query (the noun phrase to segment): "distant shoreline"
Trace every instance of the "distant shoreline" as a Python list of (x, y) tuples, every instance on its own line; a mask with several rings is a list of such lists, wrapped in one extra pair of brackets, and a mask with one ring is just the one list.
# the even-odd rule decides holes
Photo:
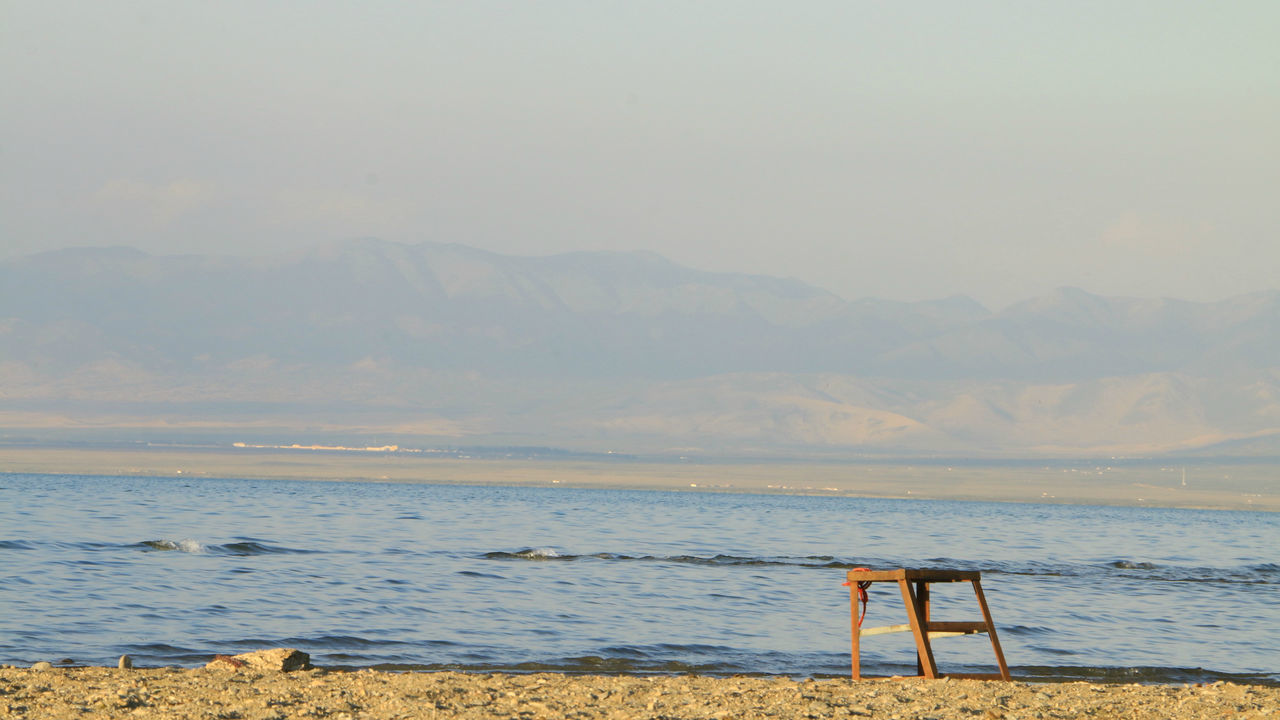
[(250, 448), (78, 448), (33, 446), (0, 446), (0, 472), (20, 473), (330, 481), (350, 481), (758, 493), (880, 498), (1097, 505), (1280, 512), (1280, 466), (1269, 462), (1189, 465), (1187, 486), (1182, 485), (1181, 465), (1110, 466), (1082, 459), (1076, 467), (1059, 461), (1039, 467), (995, 462), (948, 466), (923, 460), (922, 464), (774, 461), (713, 463), (562, 459), (484, 459), (373, 452), (328, 452)]

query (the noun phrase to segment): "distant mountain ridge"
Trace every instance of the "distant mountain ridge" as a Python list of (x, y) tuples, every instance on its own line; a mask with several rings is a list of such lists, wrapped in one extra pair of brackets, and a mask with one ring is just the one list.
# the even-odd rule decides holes
[(576, 253), (547, 257), (511, 257), (460, 246), (426, 243), (412, 246), (366, 240), (324, 245), (307, 252), (266, 259), (152, 256), (129, 250), (66, 250), (0, 264), (0, 309), (18, 327), (48, 333), (62, 327), (99, 344), (98, 350), (133, 359), (182, 365), (204, 355), (222, 361), (261, 354), (316, 363), (343, 363), (369, 356), (416, 367), (467, 368), (535, 376), (572, 374), (677, 377), (736, 371), (859, 371), (874, 365), (878, 353), (937, 334), (960, 321), (987, 314), (978, 304), (962, 299), (925, 303), (849, 302), (795, 280), (691, 271), (652, 254)]
[(123, 402), (163, 414), (180, 404), (270, 401), (262, 416), (314, 417), (335, 403), (358, 409), (359, 427), (448, 428), (446, 435), (586, 446), (702, 447), (769, 452), (813, 447), (857, 452), (1066, 453), (1136, 450), (1162, 452), (1267, 437), (1280, 427), (1280, 292), (1254, 293), (1215, 303), (1101, 297), (1067, 288), (993, 312), (965, 296), (915, 303), (866, 299), (850, 301), (792, 279), (690, 270), (651, 253), (573, 253), (541, 257), (508, 256), (453, 244), (405, 244), (367, 239), (324, 244), (305, 251), (266, 258), (151, 255), (127, 248), (63, 250), (0, 261), (0, 393), (13, 406), (96, 404), (94, 413)]

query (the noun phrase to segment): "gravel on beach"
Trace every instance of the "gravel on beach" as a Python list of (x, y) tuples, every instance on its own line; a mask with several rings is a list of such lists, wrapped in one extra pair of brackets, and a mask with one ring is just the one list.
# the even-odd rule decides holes
[(446, 672), (409, 672), (304, 670), (287, 673), (206, 669), (26, 668), (0, 667), (0, 718), (131, 718), (273, 720), (312, 718), (371, 720), (418, 718), (516, 719), (553, 718), (650, 718), (654, 719), (761, 718), (1013, 719), (1018, 718), (1280, 718), (1280, 688), (1222, 683), (1188, 686), (1027, 683), (966, 680), (803, 680), (769, 677), (511, 675)]

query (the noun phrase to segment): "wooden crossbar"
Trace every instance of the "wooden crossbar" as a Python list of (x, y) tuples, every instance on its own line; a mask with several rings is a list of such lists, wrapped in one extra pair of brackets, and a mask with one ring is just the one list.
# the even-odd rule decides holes
[(901, 624), (899, 625), (884, 626), (864, 629), (859, 630), (862, 636), (869, 636), (902, 632), (906, 632), (911, 630), (910, 624)]
[[(944, 677), (938, 671), (930, 643), (932, 639), (981, 633), (989, 635), (999, 670), (999, 674), (948, 674), (949, 677), (1010, 680), (1010, 676), (980, 582), (980, 572), (967, 571), (904, 568), (878, 571), (852, 570), (847, 573), (851, 596), (852, 636), (852, 679), (861, 679), (860, 662), (860, 637), (910, 631), (914, 634), (917, 653), (917, 671), (920, 676), (931, 678)], [(858, 626), (858, 582), (894, 582), (898, 584), (907, 612), (909, 623), (864, 629)], [(935, 621), (930, 619), (929, 584), (938, 582), (970, 582), (983, 617), (983, 621)]]
[[(984, 623), (954, 622), (927, 622), (928, 633), (930, 638), (962, 636), (986, 632), (986, 627)], [(908, 632), (912, 629), (910, 624), (901, 624), (862, 629), (860, 632), (862, 637), (903, 632)]]

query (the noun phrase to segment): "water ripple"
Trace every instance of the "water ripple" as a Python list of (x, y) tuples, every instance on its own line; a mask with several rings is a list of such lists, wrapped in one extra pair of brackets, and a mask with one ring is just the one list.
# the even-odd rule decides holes
[(911, 559), (858, 558), (840, 559), (829, 556), (744, 556), (721, 554), (707, 556), (685, 555), (633, 555), (612, 552), (568, 553), (549, 548), (526, 548), (515, 551), (492, 551), (481, 554), (480, 559), (503, 561), (595, 561), (674, 564), (713, 567), (764, 567), (775, 566), (832, 570), (850, 570), (863, 567), (891, 568), (908, 567), (923, 568), (934, 567), (994, 574), (1058, 577), (1132, 578), (1166, 582), (1191, 582), (1269, 584), (1280, 583), (1280, 565), (1269, 563), (1222, 567), (1160, 565), (1148, 561), (1115, 560), (1098, 563), (996, 563), (955, 558)]

